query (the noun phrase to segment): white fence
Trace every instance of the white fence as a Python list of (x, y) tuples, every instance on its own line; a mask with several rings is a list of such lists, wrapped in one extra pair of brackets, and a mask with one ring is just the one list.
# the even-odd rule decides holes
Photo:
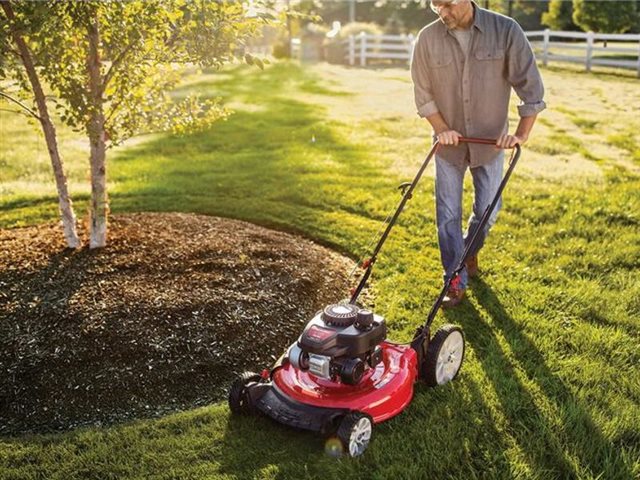
[[(541, 40), (531, 41), (532, 45), (538, 52), (545, 66), (551, 61), (570, 62), (584, 64), (587, 71), (591, 71), (594, 65), (631, 69), (636, 70), (640, 79), (640, 35), (634, 34), (600, 34), (592, 32), (570, 32), (554, 31), (548, 30), (525, 32), (529, 39), (541, 37)], [(567, 52), (581, 52), (576, 55), (568, 55)], [(563, 41), (556, 41), (555, 38), (566, 39)], [(567, 38), (578, 42), (566, 41)], [(603, 41), (602, 46), (596, 44)]]
[[(550, 61), (570, 62), (584, 64), (587, 71), (591, 71), (594, 65), (631, 69), (636, 70), (640, 79), (640, 35), (634, 34), (604, 34), (544, 30), (525, 32), (532, 44), (543, 64), (547, 65)], [(371, 35), (363, 32), (357, 35), (353, 35), (344, 41), (346, 52), (345, 57), (350, 65), (366, 66), (372, 60), (403, 60), (410, 63), (415, 39), (413, 35)], [(578, 55), (568, 55), (567, 51), (573, 52), (577, 51), (584, 52)], [(565, 39), (563, 41), (551, 41), (557, 38)], [(531, 41), (531, 39), (541, 37), (541, 40)], [(606, 41), (605, 46), (597, 43)]]
[(348, 39), (344, 41), (347, 51), (345, 57), (348, 61), (349, 65), (355, 65), (357, 59), (360, 66), (366, 66), (368, 60), (372, 59), (381, 60), (403, 60), (410, 62), (413, 50), (415, 39), (413, 35), (371, 35), (363, 32), (357, 35), (351, 35)]

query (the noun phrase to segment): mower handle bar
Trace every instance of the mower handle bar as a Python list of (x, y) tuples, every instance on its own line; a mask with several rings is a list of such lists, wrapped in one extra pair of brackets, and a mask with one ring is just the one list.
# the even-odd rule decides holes
[[(466, 137), (462, 136), (458, 138), (458, 142), (469, 143), (479, 144), (492, 145), (496, 145), (497, 143), (497, 139), (490, 139), (471, 137)], [(517, 146), (513, 148), (519, 147), (519, 145), (515, 145)]]
[[(368, 281), (378, 254), (408, 200), (412, 198), (412, 192), (417, 185), (430, 161), (440, 146), (438, 140), (436, 140), (410, 185), (403, 184), (402, 198), (395, 212), (378, 242), (370, 258), (362, 264), (366, 269), (357, 287), (353, 292), (349, 304), (356, 304), (358, 297)], [(452, 282), (460, 273), (464, 267), (464, 263), (477, 236), (486, 223), (498, 200), (519, 158), (521, 151), (520, 145), (516, 143), (515, 150), (506, 173), (491, 204), (486, 209), (464, 252), (460, 262), (446, 283), (427, 318), (424, 328), (428, 330)], [(471, 137), (459, 137), (459, 142), (489, 145), (496, 145), (497, 140)]]

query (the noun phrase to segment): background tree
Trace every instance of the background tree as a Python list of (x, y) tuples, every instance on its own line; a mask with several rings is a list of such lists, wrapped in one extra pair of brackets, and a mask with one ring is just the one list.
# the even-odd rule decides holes
[(636, 8), (635, 2), (630, 1), (619, 1), (615, 2), (607, 1), (599, 1), (573, 0), (573, 21), (585, 31), (590, 31), (606, 33), (624, 33), (633, 27), (637, 23)]
[[(381, 0), (372, 3), (369, 11), (359, 5), (360, 10), (367, 14), (367, 17), (363, 17), (361, 21), (372, 21), (384, 26), (386, 31), (389, 26), (392, 30), (397, 30), (398, 25), (402, 27), (403, 33), (416, 32), (437, 18), (437, 16), (430, 9), (428, 1), (412, 0)], [(393, 18), (393, 23), (389, 21)]]
[(572, 2), (565, 0), (550, 0), (547, 11), (542, 14), (542, 23), (551, 29), (561, 31), (574, 30), (577, 28), (572, 19), (573, 9)]
[[(35, 119), (40, 123), (46, 142), (57, 188), (59, 209), (66, 243), (69, 248), (76, 248), (80, 246), (76, 225), (76, 219), (68, 189), (63, 160), (59, 152), (56, 131), (50, 116), (44, 89), (40, 80), (39, 66), (35, 63), (28, 39), (45, 21), (46, 13), (41, 4), (34, 2), (26, 2), (18, 6), (19, 10), (16, 15), (10, 2), (6, 0), (0, 2), (4, 16), (0, 16), (0, 81), (4, 82), (0, 90), (0, 96), (18, 106), (21, 112)], [(25, 103), (27, 98), (36, 105), (37, 113)]]
[(636, 10), (636, 18), (635, 23), (630, 30), (631, 33), (640, 33), (640, 0), (636, 0), (635, 2)]
[(509, 4), (508, 10), (511, 10), (511, 15), (520, 25), (525, 30), (538, 30), (542, 27), (541, 18), (547, 7), (547, 2), (542, 2), (535, 0), (512, 0)]
[[(242, 52), (241, 46), (264, 22), (274, 17), (258, 0), (252, 4), (251, 16), (240, 2), (196, 0), (164, 0), (157, 1), (102, 2), (98, 1), (75, 2), (49, 1), (42, 4), (47, 10), (46, 18), (31, 38), (41, 73), (59, 99), (58, 107), (61, 120), (75, 129), (86, 133), (90, 144), (91, 190), (90, 248), (103, 247), (107, 241), (107, 218), (109, 210), (106, 176), (107, 149), (139, 133), (162, 130), (185, 132), (205, 127), (228, 114), (217, 99), (201, 100), (193, 95), (175, 102), (168, 93), (179, 83), (184, 65), (219, 68)], [(248, 55), (247, 60), (253, 63), (254, 59)]]
[[(428, 0), (377, 0), (377, 1), (356, 2), (356, 22), (363, 23), (376, 23), (381, 26), (389, 25), (392, 31), (396, 30), (400, 27), (405, 32), (415, 32), (437, 18), (430, 8)], [(307, 16), (301, 21), (305, 23), (311, 21), (311, 16), (318, 16), (325, 24), (330, 24), (334, 21), (340, 21), (343, 26), (349, 23), (349, 2), (344, 0), (303, 0), (291, 7)], [(387, 23), (391, 17), (393, 22)]]

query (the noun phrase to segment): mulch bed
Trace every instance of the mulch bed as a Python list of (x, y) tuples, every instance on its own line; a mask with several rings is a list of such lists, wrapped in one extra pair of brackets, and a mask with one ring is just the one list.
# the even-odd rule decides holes
[(65, 250), (59, 225), (51, 224), (0, 231), (0, 434), (62, 430), (84, 425), (105, 425), (133, 418), (152, 417), (221, 400), (234, 376), (245, 369), (259, 370), (270, 365), (299, 334), (303, 325), (324, 305), (344, 298), (349, 286), (347, 277), (352, 261), (302, 238), (238, 221), (188, 214), (144, 214), (110, 217), (109, 245), (102, 250)]

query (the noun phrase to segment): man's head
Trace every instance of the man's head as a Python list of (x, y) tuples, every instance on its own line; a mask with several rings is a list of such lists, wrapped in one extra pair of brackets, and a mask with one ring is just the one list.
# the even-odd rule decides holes
[(473, 20), (473, 7), (470, 0), (431, 0), (430, 5), (432, 10), (436, 13), (449, 29), (464, 28), (469, 28)]

